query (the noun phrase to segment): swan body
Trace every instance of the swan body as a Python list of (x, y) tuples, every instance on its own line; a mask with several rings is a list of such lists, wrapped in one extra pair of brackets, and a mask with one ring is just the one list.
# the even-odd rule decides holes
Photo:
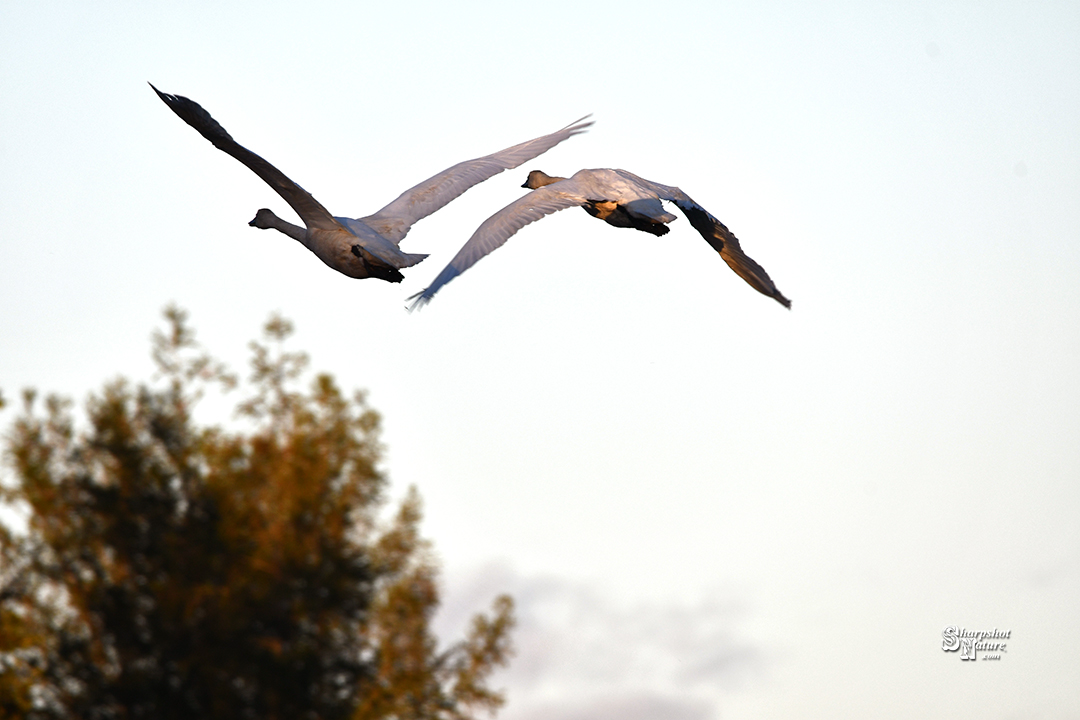
[(744, 253), (738, 240), (723, 224), (678, 188), (648, 181), (628, 171), (615, 169), (584, 169), (567, 178), (550, 176), (540, 171), (532, 171), (523, 187), (533, 190), (485, 220), (448, 265), (425, 290), (410, 298), (413, 302), (409, 309), (418, 308), (430, 301), (440, 288), (503, 244), (524, 226), (560, 210), (576, 206), (616, 227), (637, 229), (660, 237), (668, 232), (667, 224), (677, 217), (666, 211), (662, 201), (671, 202), (685, 214), (694, 228), (720, 255), (734, 272), (756, 290), (789, 308), (792, 304), (777, 288), (764, 269)]
[(473, 186), (507, 169), (513, 168), (539, 155), (591, 125), (584, 118), (558, 131), (480, 158), (459, 163), (411, 188), (376, 213), (359, 219), (332, 216), (313, 196), (264, 159), (240, 145), (197, 103), (185, 97), (163, 93), (151, 84), (158, 96), (182, 119), (218, 148), (247, 166), (283, 198), (304, 222), (304, 228), (287, 222), (268, 209), (260, 209), (249, 225), (262, 229), (275, 229), (299, 241), (328, 266), (352, 278), (375, 278), (398, 283), (404, 278), (399, 270), (421, 262), (427, 255), (402, 252), (398, 246), (414, 223), (438, 210)]

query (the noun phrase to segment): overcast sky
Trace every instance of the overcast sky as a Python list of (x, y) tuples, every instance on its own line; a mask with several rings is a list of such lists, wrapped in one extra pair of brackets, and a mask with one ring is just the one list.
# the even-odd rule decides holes
[[(149, 334), (169, 301), (188, 309), (201, 342), (238, 369), (271, 311), (296, 322), (295, 343), (347, 388), (364, 387), (384, 419), (387, 465), (396, 496), (415, 483), (425, 500), (425, 528), (447, 570), (446, 637), (503, 590), (519, 599), (518, 657), (498, 681), (509, 690), (506, 720), (781, 718), (1075, 718), (1080, 717), (1080, 63), (1080, 4), (1061, 2), (478, 3), (196, 2), (138, 4), (102, 1), (3, 3), (0, 24), (0, 386), (10, 400), (26, 385), (82, 398), (116, 374), (149, 377)], [(267, 158), (339, 216), (366, 216), (439, 169), (555, 130), (591, 111), (597, 124), (534, 161), (486, 182), (412, 229), (401, 249), (432, 254), (398, 285), (339, 276), (292, 239), (246, 226), (261, 206), (292, 219), (288, 206), (248, 170), (207, 143), (156, 98), (147, 84), (199, 101), (240, 143)], [(486, 217), (518, 197), (528, 169), (566, 176), (583, 167), (618, 167), (684, 190), (726, 224), (793, 303), (791, 312), (743, 284), (681, 217), (664, 238), (609, 227), (572, 208), (528, 227), (443, 290), (422, 312), (407, 314), (404, 299), (427, 285)], [(941, 648), (945, 626), (1012, 631), (1001, 659), (966, 662)]]

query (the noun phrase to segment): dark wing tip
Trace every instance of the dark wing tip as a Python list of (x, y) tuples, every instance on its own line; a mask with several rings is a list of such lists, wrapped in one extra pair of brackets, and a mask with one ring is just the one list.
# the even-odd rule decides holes
[(197, 106), (197, 104), (185, 97), (168, 94), (161, 91), (152, 84), (148, 82), (150, 86), (163, 102), (165, 102), (169, 107), (175, 111), (178, 105), (182, 106), (185, 102), (193, 104)]
[(757, 291), (774, 299), (790, 311), (792, 303), (778, 290), (766, 271), (757, 263), (744, 253), (738, 239), (723, 223), (692, 201), (679, 200), (675, 203), (685, 214), (694, 228), (721, 256), (733, 271)]
[(452, 280), (460, 274), (459, 270), (451, 264), (444, 268), (431, 284), (426, 288), (420, 292), (408, 297), (407, 300), (414, 301), (407, 307), (410, 313), (421, 308), (432, 301), (434, 296), (444, 285)]
[(233, 139), (215, 119), (198, 103), (184, 96), (174, 95), (162, 92), (150, 83), (148, 83), (165, 104), (179, 117), (216, 145), (221, 142), (236, 143)]
[(424, 290), (408, 297), (406, 301), (413, 301), (408, 304), (406, 309), (410, 313), (420, 309), (431, 301), (431, 296), (427, 294), (429, 288), (425, 288)]

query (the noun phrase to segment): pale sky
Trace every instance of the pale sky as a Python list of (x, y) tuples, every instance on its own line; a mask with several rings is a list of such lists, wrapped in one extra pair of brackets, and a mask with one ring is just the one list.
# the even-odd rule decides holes
[[(425, 529), (446, 568), (446, 609), (439, 622), (451, 640), (465, 617), (505, 590), (519, 599), (518, 659), (497, 680), (510, 693), (505, 720), (784, 718), (1080, 718), (1080, 160), (1080, 4), (1059, 2), (591, 3), (126, 3), (6, 2), (0, 12), (0, 388), (11, 401), (26, 385), (81, 398), (117, 374), (149, 377), (149, 334), (169, 301), (188, 309), (201, 342), (240, 370), (263, 321), (275, 310), (297, 323), (296, 343), (346, 388), (363, 387), (383, 417), (388, 469), (397, 496), (414, 483), (425, 499)], [(339, 276), (289, 237), (246, 226), (261, 206), (293, 219), (287, 205), (250, 171), (211, 146), (155, 97), (148, 84), (198, 101), (243, 145), (267, 158), (338, 215), (363, 217), (448, 165), (551, 132), (591, 111), (596, 125), (521, 168), (499, 175), (413, 227), (401, 249), (432, 254), (398, 285)], [(664, 238), (609, 227), (572, 208), (528, 227), (410, 316), (404, 299), (427, 285), (486, 217), (516, 198), (530, 168), (564, 176), (584, 167), (618, 167), (682, 189), (723, 221), (794, 303), (790, 312), (744, 285), (681, 217)], [(941, 648), (945, 626), (1012, 631), (1001, 660), (967, 662)]]

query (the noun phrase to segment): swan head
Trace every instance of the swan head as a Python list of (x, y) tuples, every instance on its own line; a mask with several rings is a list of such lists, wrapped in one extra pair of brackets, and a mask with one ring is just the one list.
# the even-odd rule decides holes
[(276, 228), (278, 219), (276, 215), (270, 210), (266, 208), (258, 210), (255, 217), (249, 222), (249, 226), (256, 227), (262, 229), (267, 229)]
[(304, 244), (308, 245), (307, 233), (305, 229), (283, 220), (277, 216), (269, 209), (264, 208), (257, 211), (256, 215), (248, 224), (253, 227), (261, 229), (275, 229)]
[(566, 178), (550, 176), (539, 170), (534, 170), (530, 172), (526, 181), (521, 187), (529, 189), (536, 189), (554, 183), (567, 179)]

